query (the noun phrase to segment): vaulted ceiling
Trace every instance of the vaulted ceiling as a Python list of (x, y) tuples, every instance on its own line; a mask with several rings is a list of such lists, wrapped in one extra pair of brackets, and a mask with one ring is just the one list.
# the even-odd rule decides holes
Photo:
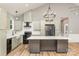
[[(13, 15), (16, 15), (16, 11), (18, 11), (17, 15), (20, 15), (27, 11), (41, 6), (45, 4), (46, 3), (0, 3), (0, 8), (3, 8)], [(79, 3), (75, 4), (73, 4), (79, 6)]]
[(20, 15), (24, 13), (24, 12), (29, 10), (32, 9), (42, 6), (44, 3), (0, 3), (0, 8), (3, 8), (13, 15), (16, 15), (16, 11), (18, 11), (17, 15)]

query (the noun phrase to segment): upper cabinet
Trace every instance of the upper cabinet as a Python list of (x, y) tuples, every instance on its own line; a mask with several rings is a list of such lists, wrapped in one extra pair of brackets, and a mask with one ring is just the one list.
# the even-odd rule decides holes
[(24, 22), (32, 22), (32, 15), (31, 11), (29, 11), (25, 13), (24, 16)]
[(3, 9), (0, 8), (0, 29), (9, 29), (8, 25), (8, 21), (9, 21), (7, 18), (7, 12)]
[(17, 19), (14, 20), (14, 30), (21, 31), (19, 30), (23, 30), (22, 29), (23, 24), (22, 26), (24, 17), (23, 15), (19, 16), (18, 15)]
[(14, 30), (14, 21), (15, 17), (12, 15), (8, 13), (8, 26), (10, 30)]
[(40, 21), (32, 21), (33, 26), (31, 27), (33, 27), (33, 31), (40, 31), (41, 29), (40, 30), (41, 26)]
[(22, 21), (20, 20), (15, 20), (14, 23), (14, 30), (22, 30)]

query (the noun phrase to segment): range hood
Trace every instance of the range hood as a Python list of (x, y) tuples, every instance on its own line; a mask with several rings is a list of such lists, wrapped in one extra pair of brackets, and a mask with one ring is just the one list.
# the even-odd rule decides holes
[(26, 25), (23, 27), (31, 27), (30, 24), (32, 22), (25, 22)]

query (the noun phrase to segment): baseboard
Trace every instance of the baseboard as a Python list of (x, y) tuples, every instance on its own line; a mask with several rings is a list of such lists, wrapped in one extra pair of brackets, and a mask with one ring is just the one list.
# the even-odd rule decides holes
[(79, 42), (79, 34), (69, 34), (69, 42), (77, 42), (75, 43)]

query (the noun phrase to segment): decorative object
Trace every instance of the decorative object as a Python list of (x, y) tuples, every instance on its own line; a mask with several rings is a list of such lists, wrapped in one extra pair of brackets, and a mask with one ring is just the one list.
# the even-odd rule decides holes
[(53, 11), (50, 6), (50, 2), (49, 4), (48, 9), (44, 15), (42, 16), (44, 17), (46, 21), (53, 21), (56, 16), (55, 12), (54, 14)]

